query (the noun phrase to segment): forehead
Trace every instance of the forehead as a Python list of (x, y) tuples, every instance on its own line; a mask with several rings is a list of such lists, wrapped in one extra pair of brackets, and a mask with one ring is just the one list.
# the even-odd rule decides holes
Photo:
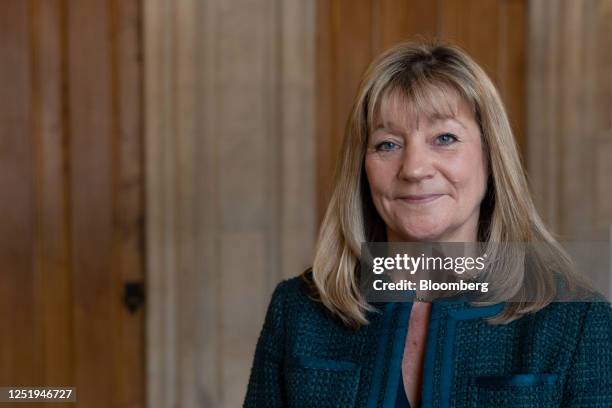
[(430, 123), (464, 116), (473, 117), (473, 110), (468, 102), (455, 90), (447, 86), (429, 86), (425, 88), (408, 92), (398, 89), (392, 89), (383, 93), (374, 111), (373, 119), (369, 125), (371, 130), (387, 124), (389, 122), (397, 122), (400, 118), (402, 123), (408, 122), (413, 126), (418, 127), (420, 121), (424, 120)]

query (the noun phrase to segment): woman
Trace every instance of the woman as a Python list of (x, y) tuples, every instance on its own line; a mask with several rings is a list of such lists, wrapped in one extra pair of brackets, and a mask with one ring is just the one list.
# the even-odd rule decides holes
[[(321, 228), (312, 270), (276, 286), (257, 347), (245, 402), (246, 407), (451, 407), (612, 407), (611, 307), (605, 302), (552, 303), (558, 289), (554, 276), (561, 276), (568, 287), (584, 284), (571, 268), (567, 257), (542, 223), (533, 205), (505, 111), (495, 88), (482, 69), (458, 47), (433, 44), (402, 44), (388, 51), (373, 62), (363, 78), (345, 134), (331, 200)], [(491, 247), (505, 243), (545, 243), (551, 257), (535, 251), (528, 263), (524, 253), (517, 252), (512, 260), (527, 267), (525, 275), (510, 266), (496, 270), (490, 278), (502, 282), (507, 302), (475, 305), (460, 301), (369, 304), (359, 290), (358, 268), (362, 242), (483, 242)], [(525, 282), (538, 298), (525, 298)]]

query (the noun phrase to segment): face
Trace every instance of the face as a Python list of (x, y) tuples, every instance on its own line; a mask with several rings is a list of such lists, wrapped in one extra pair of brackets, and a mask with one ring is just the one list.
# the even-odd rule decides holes
[(378, 120), (368, 138), (365, 167), (373, 201), (379, 214), (386, 224), (388, 241), (475, 242), (477, 237), (480, 204), (486, 192), (487, 171), (479, 127), (468, 105), (456, 94), (440, 93), (435, 106), (453, 106), (451, 114), (432, 117), (416, 113), (401, 95), (393, 93), (382, 100)]

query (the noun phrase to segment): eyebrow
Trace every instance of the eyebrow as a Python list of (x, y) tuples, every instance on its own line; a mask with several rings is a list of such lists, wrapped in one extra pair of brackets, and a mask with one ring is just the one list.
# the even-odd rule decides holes
[[(467, 128), (462, 122), (455, 118), (450, 116), (436, 115), (430, 118), (430, 121), (435, 122), (453, 121), (460, 125), (463, 129), (467, 130)], [(387, 123), (388, 124), (380, 123), (374, 127), (373, 131), (384, 129), (389, 129), (389, 130), (402, 128), (400, 126), (389, 120)]]

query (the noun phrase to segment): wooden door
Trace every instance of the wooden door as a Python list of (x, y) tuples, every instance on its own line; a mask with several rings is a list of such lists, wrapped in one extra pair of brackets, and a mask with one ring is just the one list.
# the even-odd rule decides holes
[(143, 284), (143, 204), (140, 36), (139, 32), (140, 10), (138, 0), (80, 1), (51, 0), (41, 1), (10, 0), (1, 3), (0, 18), (0, 201), (0, 386), (73, 386), (77, 388), (77, 407), (144, 407), (144, 369), (143, 308), (131, 313), (123, 306), (124, 284), (128, 282)]

